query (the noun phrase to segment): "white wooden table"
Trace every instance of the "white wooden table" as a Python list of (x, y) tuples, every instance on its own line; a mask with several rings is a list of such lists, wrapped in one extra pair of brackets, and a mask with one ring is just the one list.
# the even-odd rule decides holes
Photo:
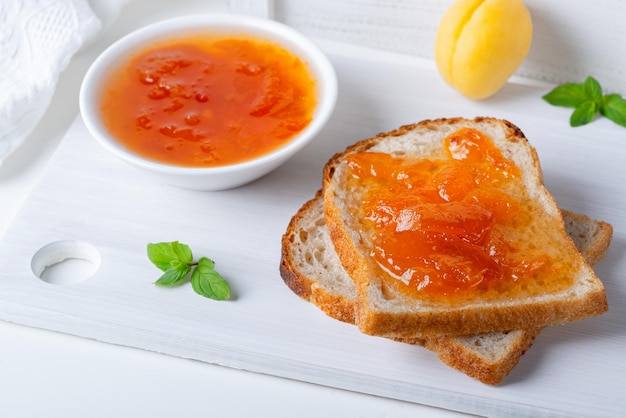
[[(465, 101), (443, 84), (429, 60), (318, 39), (336, 67), (340, 82), (340, 96), (335, 116), (318, 139), (290, 162), (260, 181), (240, 189), (212, 194), (183, 191), (151, 182), (98, 148), (76, 117), (78, 85), (87, 65), (112, 38), (154, 19), (189, 12), (220, 9), (223, 4), (188, 1), (176, 5), (132, 2), (110, 34), (75, 59), (60, 85), (49, 114), (22, 149), (0, 169), (0, 201), (12, 203), (1, 208), (4, 233), (0, 245), (0, 319), (89, 338), (85, 339), (0, 322), (0, 358), (4, 365), (0, 389), (0, 408), (19, 416), (118, 415), (188, 416), (261, 414), (276, 416), (444, 416), (456, 414), (448, 410), (488, 415), (615, 415), (626, 408), (621, 392), (626, 376), (622, 354), (626, 339), (623, 277), (626, 267), (623, 259), (626, 195), (623, 182), (624, 130), (603, 119), (575, 131), (567, 126), (567, 112), (542, 103), (540, 96), (549, 86), (517, 79), (491, 100), (480, 102)], [(352, 327), (333, 320), (291, 294), (278, 277), (279, 239), (292, 213), (319, 188), (322, 165), (330, 155), (361, 138), (427, 117), (487, 115), (506, 118), (519, 125), (539, 151), (547, 183), (561, 206), (611, 222), (616, 227), (614, 244), (597, 271), (609, 290), (610, 312), (605, 316), (545, 331), (502, 386), (487, 387), (441, 364), (433, 354), (423, 349), (361, 335)], [(214, 258), (235, 289), (236, 301), (217, 304), (194, 295), (189, 288), (157, 289), (151, 283), (156, 270), (144, 259), (145, 242), (180, 239)], [(33, 254), (42, 246), (61, 239), (79, 239), (97, 246), (103, 262), (95, 276), (75, 285), (53, 285), (36, 279), (28, 267)], [(42, 168), (58, 142), (59, 146), (48, 167)], [(34, 394), (42, 402), (25, 404)], [(448, 409), (427, 408), (422, 403)]]

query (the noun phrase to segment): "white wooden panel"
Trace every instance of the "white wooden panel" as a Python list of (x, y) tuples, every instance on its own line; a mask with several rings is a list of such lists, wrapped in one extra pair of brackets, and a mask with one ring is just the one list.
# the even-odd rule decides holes
[[(98, 147), (78, 118), (64, 139), (44, 175), (0, 243), (0, 319), (231, 367), (470, 413), (495, 416), (617, 416), (626, 409), (624, 348), (626, 344), (626, 260), (623, 256), (626, 239), (626, 199), (624, 130), (602, 118), (583, 128), (569, 129), (566, 110), (549, 106), (540, 99), (543, 89), (509, 83), (498, 96), (478, 103), (460, 98), (444, 85), (429, 62), (393, 54), (321, 42), (339, 72), (340, 91), (337, 109), (328, 126), (312, 144), (275, 172), (250, 185), (230, 191), (206, 193), (188, 191), (154, 183)], [(335, 321), (294, 295), (279, 278), (280, 238), (291, 216), (320, 186), (322, 165), (331, 155), (359, 139), (430, 117), (488, 115), (507, 118), (521, 127), (539, 151), (547, 184), (561, 206), (613, 223), (615, 239), (607, 257), (596, 268), (608, 291), (610, 311), (600, 317), (546, 330), (501, 386), (486, 386), (442, 364), (434, 354), (422, 348), (362, 335), (352, 326)], [(172, 289), (157, 288), (152, 284), (159, 272), (146, 260), (145, 243), (175, 239), (189, 244), (198, 256), (210, 256), (233, 287), (234, 301), (215, 302), (196, 296), (188, 285)], [(37, 279), (29, 269), (33, 254), (44, 245), (61, 239), (85, 240), (99, 249), (103, 262), (95, 277), (73, 285), (53, 285)]]
[[(517, 75), (555, 83), (568, 82), (581, 82), (589, 75), (596, 77), (607, 91), (626, 95), (626, 2), (619, 0), (600, 0), (591, 2), (586, 0), (525, 0), (535, 25), (531, 49), (525, 61), (519, 69)], [(432, 59), (435, 34), (442, 15), (454, 0), (320, 0), (310, 1), (288, 0), (273, 0), (274, 18), (296, 28), (311, 37), (333, 40)], [(251, 2), (229, 0), (231, 11), (251, 14), (265, 1)], [(245, 3), (255, 3), (254, 8)]]
[(228, 0), (229, 6), (231, 10), (259, 17), (270, 18), (274, 18), (274, 0)]

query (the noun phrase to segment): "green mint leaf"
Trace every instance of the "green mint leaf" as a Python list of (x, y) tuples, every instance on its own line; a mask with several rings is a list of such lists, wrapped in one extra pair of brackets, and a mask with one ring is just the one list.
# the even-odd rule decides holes
[(152, 243), (147, 245), (148, 258), (160, 269), (165, 273), (154, 283), (160, 286), (173, 286), (181, 283), (191, 274), (191, 284), (195, 292), (205, 297), (217, 300), (225, 300), (231, 297), (230, 287), (221, 275), (215, 271), (213, 261), (205, 257), (200, 258), (197, 263), (193, 263), (193, 255), (190, 247), (177, 241), (170, 242)]
[(575, 127), (584, 125), (592, 121), (596, 115), (598, 110), (598, 106), (596, 102), (592, 101), (588, 101), (583, 103), (576, 107), (570, 118), (570, 126)]
[(190, 264), (178, 259), (175, 259), (170, 261), (170, 269), (175, 269), (173, 270), (179, 271), (184, 269), (188, 267), (191, 267)]
[(178, 258), (180, 260), (185, 263), (189, 264), (193, 263), (193, 256), (190, 247), (177, 241), (175, 241), (170, 244), (174, 253)]
[(195, 292), (210, 299), (221, 300), (229, 299), (231, 294), (229, 285), (221, 275), (215, 270), (213, 261), (205, 257), (199, 259), (198, 264), (191, 276), (191, 283)]
[(545, 101), (554, 106), (567, 107), (576, 107), (589, 100), (583, 83), (565, 83), (555, 88), (550, 92), (542, 97)]
[(163, 271), (165, 271), (170, 268), (171, 262), (173, 260), (179, 259), (172, 247), (172, 243), (164, 242), (159, 243), (151, 243), (147, 245), (147, 249), (148, 257), (152, 262), (156, 266)]
[(165, 271), (163, 275), (155, 282), (156, 285), (163, 286), (172, 286), (176, 285), (180, 283), (184, 280), (191, 270), (191, 266), (182, 263), (177, 265), (179, 267), (171, 267)]
[(592, 100), (598, 104), (602, 97), (602, 89), (598, 81), (589, 75), (583, 84), (584, 90), (588, 100)]
[(621, 126), (626, 127), (626, 100), (617, 94), (610, 94), (602, 97), (600, 104), (600, 113), (615, 123)]
[(542, 97), (545, 101), (555, 106), (572, 107), (575, 109), (570, 118), (570, 126), (575, 127), (584, 125), (592, 121), (598, 112), (603, 116), (609, 119), (622, 127), (626, 127), (626, 100), (617, 94), (611, 94), (603, 95), (600, 83), (592, 77), (588, 76), (583, 83), (566, 83), (558, 86)]

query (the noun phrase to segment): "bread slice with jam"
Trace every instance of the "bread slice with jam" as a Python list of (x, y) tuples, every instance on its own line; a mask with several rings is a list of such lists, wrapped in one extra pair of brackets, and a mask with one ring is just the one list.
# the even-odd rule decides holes
[[(304, 204), (292, 218), (282, 239), (280, 274), (287, 286), (300, 297), (311, 302), (332, 318), (354, 325), (356, 290), (354, 283), (343, 267), (334, 249), (324, 219), (322, 194), (320, 189), (314, 198)], [(444, 363), (486, 384), (496, 384), (502, 381), (518, 363), (519, 359), (531, 346), (541, 329), (497, 332), (455, 337), (441, 336), (407, 339), (402, 342), (419, 344), (435, 352)], [(612, 228), (610, 224), (567, 211), (563, 211), (567, 233), (573, 240), (577, 248), (591, 266), (602, 258), (609, 246), (612, 235)]]
[(545, 188), (537, 154), (520, 129), (508, 121), (491, 118), (425, 120), (361, 141), (331, 158), (324, 168), (323, 187), (324, 216), (334, 248), (343, 267), (355, 283), (355, 324), (366, 334), (402, 339), (475, 334), (523, 329), (536, 329), (601, 314), (608, 309), (604, 287), (568, 236), (562, 215), (554, 199)]

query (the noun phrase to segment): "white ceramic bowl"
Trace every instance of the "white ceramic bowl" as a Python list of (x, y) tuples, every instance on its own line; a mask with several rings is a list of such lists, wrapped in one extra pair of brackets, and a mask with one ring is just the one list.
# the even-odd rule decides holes
[[(95, 60), (85, 75), (80, 92), (80, 112), (87, 129), (100, 144), (126, 162), (149, 173), (161, 181), (180, 187), (197, 190), (221, 190), (237, 187), (255, 180), (275, 169), (300, 150), (316, 136), (329, 119), (334, 108), (337, 96), (337, 81), (335, 72), (330, 62), (317, 46), (301, 34), (288, 26), (274, 21), (232, 14), (210, 14), (176, 18), (152, 24), (133, 32), (114, 43)], [(107, 130), (100, 119), (99, 100), (105, 79), (115, 63), (126, 58), (132, 53), (156, 42), (179, 36), (208, 30), (213, 33), (242, 34), (269, 41), (281, 46), (302, 59), (306, 64), (316, 82), (317, 102), (311, 123), (296, 136), (277, 150), (252, 160), (225, 166), (201, 168), (176, 166), (153, 161), (130, 151), (121, 144)]]

